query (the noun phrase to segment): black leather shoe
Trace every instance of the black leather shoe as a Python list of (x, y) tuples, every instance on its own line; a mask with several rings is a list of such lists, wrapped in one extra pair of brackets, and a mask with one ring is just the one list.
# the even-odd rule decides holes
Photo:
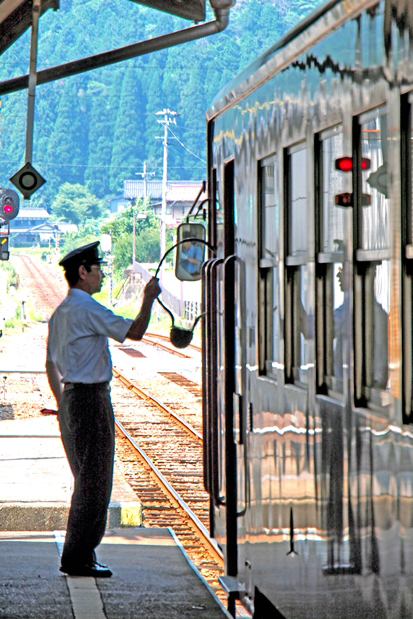
[(62, 565), (59, 570), (71, 576), (83, 576), (107, 578), (112, 576), (112, 572), (108, 566), (101, 564), (97, 562), (94, 562), (90, 564), (74, 565)]

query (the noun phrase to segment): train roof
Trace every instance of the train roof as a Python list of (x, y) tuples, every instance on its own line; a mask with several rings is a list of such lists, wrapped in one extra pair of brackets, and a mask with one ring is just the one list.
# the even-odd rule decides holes
[[(350, 0), (343, 2), (343, 0), (329, 0), (312, 12), (279, 40), (221, 90), (214, 99), (211, 107), (207, 112), (207, 121), (211, 119), (256, 89), (276, 72), (281, 63), (277, 60), (279, 53), (299, 39), (301, 35), (318, 22), (317, 39), (321, 38), (319, 29), (326, 32), (333, 28), (337, 23), (353, 17), (362, 10), (378, 4), (380, 0)], [(328, 16), (329, 12), (336, 7), (335, 15)], [(301, 46), (297, 44), (293, 49), (298, 50)]]

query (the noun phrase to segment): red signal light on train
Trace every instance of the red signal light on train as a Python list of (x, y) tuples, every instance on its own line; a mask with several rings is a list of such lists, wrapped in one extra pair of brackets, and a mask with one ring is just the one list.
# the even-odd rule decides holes
[(335, 168), (338, 170), (345, 172), (352, 171), (353, 167), (353, 159), (350, 157), (342, 157), (335, 160)]
[[(349, 172), (353, 170), (353, 157), (342, 157), (335, 160), (335, 169), (344, 172)], [(361, 167), (362, 171), (370, 169), (371, 164), (370, 159), (366, 158), (361, 158)]]

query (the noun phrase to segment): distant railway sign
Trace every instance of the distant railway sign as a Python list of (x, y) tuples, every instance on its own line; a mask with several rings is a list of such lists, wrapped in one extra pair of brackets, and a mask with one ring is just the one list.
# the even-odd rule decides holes
[(29, 200), (32, 194), (40, 188), (46, 181), (28, 161), (18, 172), (9, 179), (14, 185), (23, 195), (24, 199)]

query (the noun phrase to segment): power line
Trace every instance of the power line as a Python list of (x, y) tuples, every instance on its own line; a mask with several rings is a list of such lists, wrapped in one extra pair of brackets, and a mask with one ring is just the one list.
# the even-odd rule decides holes
[(182, 147), (186, 150), (192, 155), (198, 159), (203, 163), (206, 164), (206, 160), (204, 160), (196, 154), (183, 144), (173, 131), (170, 128), (170, 131), (175, 138)]

